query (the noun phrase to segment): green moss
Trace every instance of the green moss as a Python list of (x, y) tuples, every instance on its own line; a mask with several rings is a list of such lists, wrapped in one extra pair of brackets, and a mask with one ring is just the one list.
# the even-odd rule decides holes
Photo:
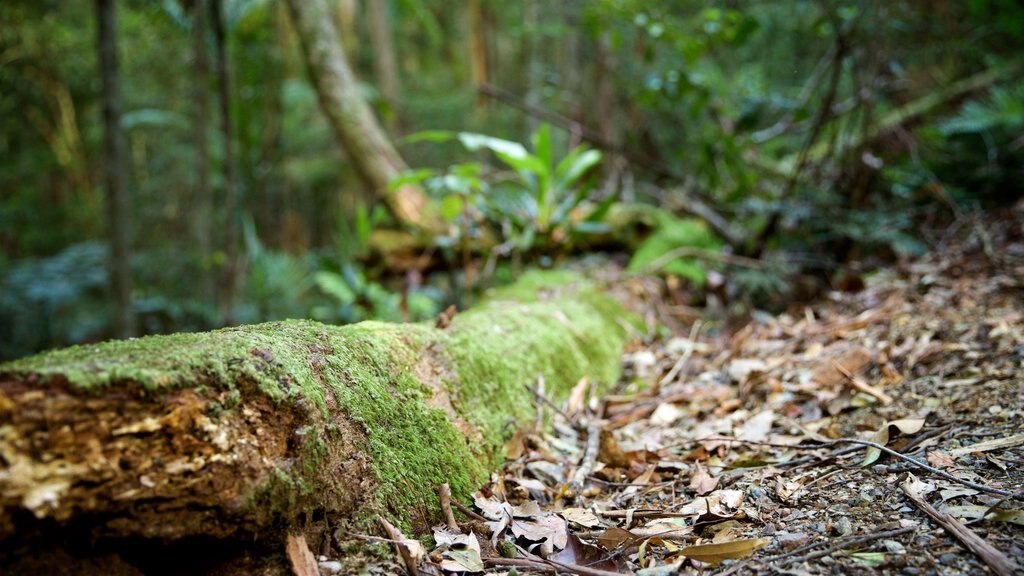
[(517, 278), (515, 282), (511, 284), (494, 288), (488, 291), (487, 296), (488, 300), (506, 300), (522, 302), (531, 302), (539, 299), (543, 291), (561, 287), (573, 287), (577, 289), (582, 289), (591, 287), (591, 281), (576, 273), (562, 270), (548, 270), (530, 269)]
[[(180, 334), (74, 347), (2, 365), (0, 371), (21, 378), (30, 374), (66, 379), (70, 387), (96, 394), (109, 387), (135, 383), (156, 396), (179, 387), (207, 388), (211, 395), (230, 392), (211, 410), (219, 416), (245, 402), (244, 394), (261, 393), (297, 416), (299, 443), (292, 463), (278, 468), (253, 492), (249, 503), (259, 516), (286, 516), (312, 498), (330, 508), (331, 495), (350, 488), (339, 485), (332, 473), (339, 448), (347, 441), (327, 406), (330, 393), (345, 417), (365, 432), (357, 448), (370, 456), (376, 480), (375, 493), (366, 497), (388, 512), (390, 517), (406, 524), (419, 511), (439, 511), (434, 486), (447, 481), (457, 497), (466, 498), (486, 480), (490, 468), (499, 463), (507, 420), (529, 422), (534, 416), (535, 400), (530, 389), (542, 373), (549, 398), (559, 402), (583, 376), (607, 385), (616, 381), (625, 333), (615, 320), (624, 314), (616, 302), (591, 290), (575, 275), (544, 273), (525, 276), (519, 298), (536, 299), (545, 285), (562, 285), (560, 297), (526, 304), (494, 301), (458, 315), (446, 331), (424, 324), (401, 325), (370, 322), (338, 328), (308, 321), (288, 321), (226, 329), (202, 334)], [(429, 353), (442, 368), (441, 378), (460, 420), (481, 434), (463, 435), (444, 412), (426, 405), (434, 390), (416, 379), (418, 363)]]

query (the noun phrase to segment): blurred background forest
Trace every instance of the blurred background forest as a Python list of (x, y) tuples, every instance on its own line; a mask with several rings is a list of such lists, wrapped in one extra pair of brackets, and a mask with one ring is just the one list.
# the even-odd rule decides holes
[[(1015, 0), (699, 1), (296, 0), (5, 0), (0, 7), (0, 360), (52, 347), (119, 336), (196, 330), (293, 316), (341, 324), (369, 318), (423, 320), (533, 266), (558, 267), (600, 253), (634, 272), (664, 274), (679, 306), (774, 307), (823, 289), (852, 289), (872, 266), (941, 246), (941, 230), (966, 212), (1012, 204), (1024, 186), (1024, 6)], [(301, 11), (337, 42), (354, 73), (354, 86), (400, 154), (399, 176), (384, 190), (350, 158), (325, 115), (325, 98), (311, 78), (309, 31), (295, 23)], [(424, 227), (395, 212), (394, 193), (405, 188), (423, 192), (441, 225)]]

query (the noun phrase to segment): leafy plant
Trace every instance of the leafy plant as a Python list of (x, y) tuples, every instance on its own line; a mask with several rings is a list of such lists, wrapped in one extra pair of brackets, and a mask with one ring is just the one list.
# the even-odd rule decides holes
[(457, 164), (444, 171), (426, 169), (409, 172), (393, 182), (392, 187), (411, 182), (422, 182), (441, 194), (442, 211), (449, 220), (461, 219), (463, 232), (469, 229), (467, 221), (474, 217), (473, 209), (502, 234), (505, 241), (524, 253), (539, 244), (547, 246), (565, 243), (575, 234), (602, 231), (606, 228), (601, 221), (615, 200), (614, 195), (596, 203), (592, 197), (593, 187), (586, 177), (603, 158), (600, 152), (581, 145), (574, 148), (556, 162), (552, 142), (550, 126), (543, 124), (531, 137), (532, 152), (520, 143), (475, 133), (438, 131), (422, 132), (409, 138), (411, 142), (424, 141), (441, 142), (456, 141), (471, 152), (485, 150), (491, 152), (511, 173), (493, 173), (487, 178), (482, 165), (477, 163)]

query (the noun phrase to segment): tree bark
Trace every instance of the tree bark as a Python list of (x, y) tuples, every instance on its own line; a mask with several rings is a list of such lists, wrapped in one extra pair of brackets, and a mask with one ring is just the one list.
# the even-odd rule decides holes
[(214, 32), (215, 48), (215, 60), (218, 88), (218, 98), (223, 151), (224, 201), (223, 206), (225, 259), (226, 263), (221, 282), (221, 292), (219, 302), (222, 323), (228, 325), (232, 324), (234, 303), (238, 286), (241, 267), (239, 252), (239, 221), (237, 192), (235, 187), (236, 173), (235, 159), (233, 150), (234, 132), (230, 104), (231, 89), (230, 70), (227, 56), (226, 39), (227, 33), (223, 15), (223, 0), (212, 0), (210, 6), (212, 27)]
[[(470, 63), (471, 80), (475, 90), (480, 87), (489, 83), (489, 73), (487, 49), (487, 23), (483, 16), (480, 0), (467, 0), (467, 6), (466, 10), (467, 16), (469, 44), (468, 48)], [(478, 93), (475, 102), (477, 114), (482, 114), (487, 102), (483, 95)]]
[(411, 184), (401, 186), (394, 190), (389, 189), (390, 182), (408, 168), (389, 140), (359, 92), (357, 81), (341, 49), (337, 30), (328, 15), (325, 0), (288, 0), (287, 4), (301, 43), (311, 78), (322, 110), (339, 144), (345, 151), (359, 175), (378, 197), (383, 198), (394, 216), (403, 223), (428, 232), (442, 231), (446, 226), (421, 188)]
[(214, 228), (213, 210), (214, 202), (209, 183), (210, 166), (209, 145), (207, 129), (210, 116), (210, 68), (207, 44), (207, 25), (206, 0), (196, 0), (192, 7), (193, 25), (194, 77), (195, 103), (194, 116), (194, 137), (196, 149), (196, 187), (194, 192), (193, 233), (198, 248), (202, 278), (200, 284), (200, 297), (206, 301), (214, 301), (216, 292), (213, 273), (211, 269)]
[(203, 334), (181, 334), (69, 348), (0, 366), (0, 550), (27, 549), (49, 542), (102, 541), (116, 550), (120, 538), (154, 538), (167, 542), (199, 537), (278, 541), (291, 530), (326, 528), (309, 520), (321, 517), (356, 528), (379, 513), (412, 527), (426, 527), (441, 514), (433, 487), (448, 482), (457, 498), (466, 500), (501, 461), (509, 421), (530, 426), (538, 403), (528, 386), (543, 376), (547, 398), (560, 402), (583, 377), (595, 385), (615, 383), (625, 336), (621, 305), (583, 280), (567, 285), (534, 275), (479, 308), (455, 315), (447, 326), (369, 322), (345, 327), (290, 321), (225, 329)]
[(116, 337), (127, 338), (135, 335), (135, 321), (132, 309), (132, 280), (130, 264), (131, 252), (131, 210), (127, 187), (127, 173), (124, 135), (121, 126), (121, 100), (116, 39), (116, 13), (114, 0), (96, 0), (98, 23), (98, 49), (102, 81), (101, 92), (104, 126), (104, 173), (107, 191), (107, 203), (108, 231), (111, 250), (110, 259), (111, 286), (114, 299), (114, 329)]

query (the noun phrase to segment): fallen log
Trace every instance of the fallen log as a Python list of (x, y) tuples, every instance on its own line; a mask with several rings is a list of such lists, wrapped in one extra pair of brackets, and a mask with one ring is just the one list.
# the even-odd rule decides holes
[(439, 518), (435, 486), (448, 482), (456, 498), (465, 498), (479, 487), (502, 458), (501, 446), (516, 423), (531, 423), (535, 413), (535, 397), (527, 385), (544, 376), (547, 396), (560, 401), (582, 377), (607, 384), (616, 381), (625, 333), (620, 304), (591, 287), (577, 284), (558, 288), (532, 302), (496, 300), (455, 316), (447, 326), (369, 322), (342, 327), (297, 320), (74, 347), (0, 365), (0, 544), (18, 543), (30, 535), (72, 527), (90, 539), (143, 538), (176, 541), (188, 538), (255, 539), (300, 529), (314, 518), (338, 523), (373, 521), (377, 512), (415, 529)]

